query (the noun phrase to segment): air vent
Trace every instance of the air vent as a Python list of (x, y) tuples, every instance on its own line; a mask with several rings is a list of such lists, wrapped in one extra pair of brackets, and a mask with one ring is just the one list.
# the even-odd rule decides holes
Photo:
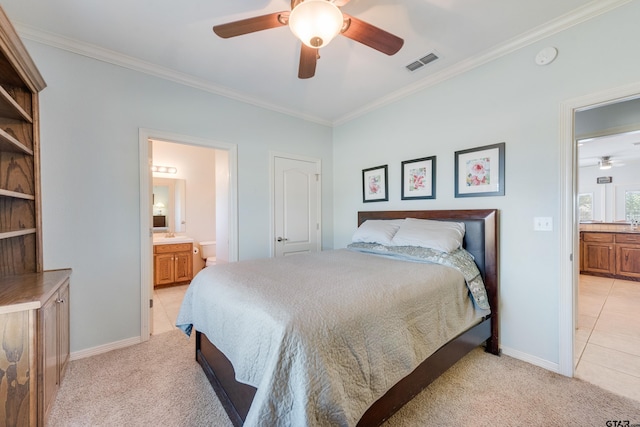
[(424, 65), (420, 61), (416, 61), (406, 66), (406, 68), (410, 70), (410, 71), (414, 71), (418, 69)]
[(434, 53), (430, 53), (413, 62), (407, 65), (406, 68), (410, 71), (414, 71), (438, 59), (438, 56)]

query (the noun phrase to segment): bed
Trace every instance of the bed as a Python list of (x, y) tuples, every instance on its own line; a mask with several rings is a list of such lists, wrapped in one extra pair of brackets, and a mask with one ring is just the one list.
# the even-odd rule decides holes
[[(263, 288), (269, 288), (269, 270), (274, 260), (244, 262), (243, 282), (236, 282), (222, 295), (232, 300), (243, 297), (243, 304), (225, 304), (202, 315), (224, 326), (211, 328), (202, 321), (193, 321), (190, 306), (205, 299), (191, 295), (188, 289), (177, 324), (189, 334), (192, 326), (196, 336), (196, 359), (201, 366), (234, 425), (297, 424), (378, 426), (425, 387), (470, 351), (484, 343), (487, 352), (499, 355), (498, 318), (498, 273), (497, 228), (498, 214), (496, 210), (448, 210), (444, 211), (367, 211), (358, 213), (358, 226), (369, 220), (387, 220), (409, 218), (463, 222), (465, 229), (463, 247), (473, 257), (484, 282), (490, 313), (458, 323), (449, 317), (439, 322), (453, 325), (451, 331), (439, 332), (439, 338), (426, 340), (438, 348), (418, 347), (405, 351), (403, 346), (390, 347), (381, 336), (380, 343), (389, 359), (380, 361), (369, 347), (379, 329), (382, 337), (388, 329), (398, 330), (386, 311), (402, 310), (368, 302), (376, 307), (374, 315), (385, 321), (374, 323), (350, 312), (343, 315), (355, 317), (357, 326), (342, 327), (343, 322), (338, 311), (325, 314), (349, 299), (349, 282), (356, 278), (348, 268), (368, 268), (371, 256), (359, 253), (328, 251), (318, 259), (298, 258), (287, 266), (295, 278), (297, 268), (311, 272), (310, 288), (304, 290), (315, 304), (300, 310), (303, 325), (292, 332), (288, 328), (271, 327), (272, 319), (289, 306), (298, 307), (304, 305), (303, 298), (285, 290), (270, 303), (276, 306), (266, 318), (259, 307), (252, 302), (263, 297)], [(340, 274), (327, 274), (331, 281), (347, 280), (340, 285), (346, 295), (318, 297), (316, 276), (323, 276), (325, 270), (315, 270), (315, 263), (328, 265)], [(402, 269), (395, 260), (380, 259), (381, 272), (371, 272), (382, 281), (392, 282)], [(422, 268), (431, 268), (435, 277), (450, 275), (449, 267), (413, 265), (407, 270), (422, 276)], [(235, 267), (214, 271), (231, 283), (241, 276)], [(469, 307), (441, 309), (438, 316), (449, 316), (451, 312), (469, 313)], [(219, 330), (235, 328), (232, 341), (221, 339)], [(276, 334), (279, 340), (271, 338), (257, 344), (258, 350), (246, 350), (251, 342)], [(345, 378), (353, 372), (357, 375), (336, 386), (334, 377)], [(385, 291), (371, 284), (375, 296)], [(284, 386), (275, 380), (281, 376), (287, 380)], [(309, 414), (308, 406), (322, 409)], [(412, 306), (405, 310), (417, 312), (422, 309)], [(240, 305), (250, 307), (245, 312), (235, 307)], [(312, 338), (298, 330), (311, 330)], [(360, 341), (365, 341), (364, 350), (359, 349)], [(202, 276), (211, 275), (214, 270), (209, 270)], [(401, 295), (411, 291), (403, 287)], [(314, 327), (314, 322), (321, 323), (323, 327)], [(418, 361), (406, 361), (412, 358), (419, 357)], [(403, 330), (400, 335), (412, 335)], [(392, 292), (381, 299), (391, 298)], [(281, 421), (291, 414), (293, 418)], [(246, 283), (254, 281), (262, 285)], [(421, 324), (416, 329), (425, 329)], [(444, 289), (456, 288), (448, 285)]]

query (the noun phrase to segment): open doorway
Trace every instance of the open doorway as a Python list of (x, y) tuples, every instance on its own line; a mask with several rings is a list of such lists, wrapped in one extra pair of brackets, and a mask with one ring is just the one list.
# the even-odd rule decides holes
[[(200, 244), (204, 241), (216, 241), (217, 258), (222, 262), (237, 262), (237, 147), (231, 144), (146, 129), (141, 129), (139, 137), (140, 159), (141, 267), (141, 339), (147, 341), (153, 329), (154, 261), (154, 230), (157, 240), (166, 239), (168, 244), (171, 239), (181, 239), (193, 248), (191, 254), (182, 254), (185, 265), (192, 266), (191, 275), (195, 274), (205, 265), (200, 256)], [(167, 197), (167, 203), (163, 200), (154, 201), (154, 175), (151, 169), (157, 159), (159, 164), (162, 158), (165, 164), (154, 165), (167, 168), (155, 175), (172, 182), (185, 182), (182, 199), (187, 201), (181, 209), (177, 209), (179, 196)], [(155, 216), (165, 220), (162, 224), (153, 224)], [(153, 154), (157, 147), (158, 155)]]
[(577, 135), (575, 127), (575, 116), (577, 112), (584, 111), (636, 98), (640, 95), (640, 84), (635, 84), (624, 87), (613, 89), (603, 92), (589, 95), (564, 102), (561, 106), (561, 136), (562, 140), (560, 156), (561, 162), (561, 175), (563, 182), (561, 189), (561, 220), (562, 224), (561, 239), (561, 277), (559, 313), (560, 325), (559, 372), (570, 377), (575, 374), (575, 357), (578, 351), (574, 348), (576, 328), (578, 324), (578, 308), (580, 269), (580, 232), (579, 228), (578, 189), (578, 158)]
[(640, 400), (639, 379), (636, 366), (640, 366), (640, 323), (636, 315), (640, 299), (640, 278), (640, 231), (637, 226), (640, 215), (640, 98), (633, 97), (577, 110), (574, 117), (574, 133), (577, 149), (577, 187), (580, 263), (576, 306), (577, 314), (575, 341), (575, 376), (621, 395)]

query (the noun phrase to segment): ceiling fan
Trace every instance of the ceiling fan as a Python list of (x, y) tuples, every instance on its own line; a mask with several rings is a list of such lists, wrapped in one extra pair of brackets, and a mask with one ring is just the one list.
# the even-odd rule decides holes
[(388, 55), (392, 55), (399, 51), (403, 44), (404, 40), (377, 27), (342, 12), (339, 7), (346, 5), (350, 0), (291, 0), (291, 11), (278, 12), (214, 26), (213, 31), (222, 38), (229, 38), (264, 30), (288, 25), (293, 33), (302, 41), (298, 75), (300, 79), (310, 78), (314, 76), (320, 48), (325, 46), (336, 36), (340, 34)]
[(618, 167), (626, 165), (618, 160), (615, 160), (611, 159), (611, 156), (602, 156), (599, 161), (598, 163), (599, 167), (599, 169), (604, 170), (611, 169), (612, 166)]

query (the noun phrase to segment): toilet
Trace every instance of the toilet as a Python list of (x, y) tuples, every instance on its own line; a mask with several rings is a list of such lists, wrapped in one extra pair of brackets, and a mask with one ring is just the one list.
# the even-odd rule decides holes
[(200, 253), (202, 258), (205, 262), (206, 266), (216, 265), (216, 241), (205, 241), (203, 242), (199, 242), (201, 249)]

